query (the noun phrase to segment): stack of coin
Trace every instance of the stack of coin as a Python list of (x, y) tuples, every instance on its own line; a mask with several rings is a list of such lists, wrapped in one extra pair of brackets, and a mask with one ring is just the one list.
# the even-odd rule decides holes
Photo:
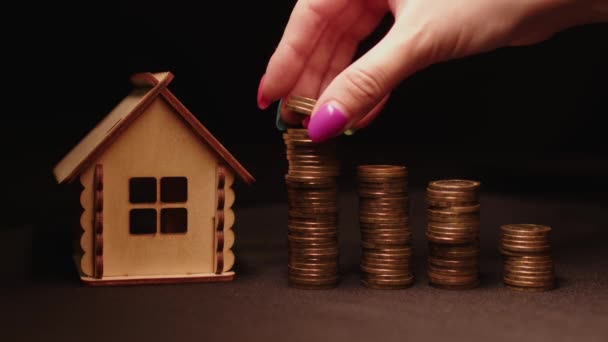
[(479, 286), (479, 260), (480, 250), (479, 246), (480, 214), (479, 194), (480, 182), (469, 180), (452, 179), (432, 181), (428, 184), (426, 196), (428, 207), (428, 222), (426, 234), (429, 244), (428, 273), (430, 285), (438, 288), (449, 289), (470, 289)]
[(331, 142), (319, 144), (312, 142), (305, 129), (290, 128), (283, 135), (287, 150), (287, 158), (289, 166), (288, 172), (285, 177), (288, 194), (288, 203), (289, 207), (288, 218), (288, 280), (291, 287), (307, 289), (322, 289), (336, 287), (339, 276), (338, 262), (339, 258), (338, 243), (338, 193), (336, 177), (339, 173), (338, 163), (335, 156), (335, 143)]
[(510, 288), (514, 290), (525, 291), (544, 291), (553, 289), (555, 285), (555, 281), (554, 266), (550, 251), (550, 237), (551, 227), (534, 224), (510, 224), (501, 226), (501, 234), (500, 250), (505, 258), (504, 269), (504, 283)]
[(362, 282), (364, 286), (377, 289), (402, 289), (410, 286), (414, 281), (414, 277), (411, 264), (412, 254), (411, 242), (412, 238), (408, 220), (409, 203), (407, 191), (407, 170), (405, 166), (385, 165), (360, 165), (357, 169), (357, 173), (359, 204), (359, 218), (362, 243), (362, 257), (360, 266), (362, 274)]
[(313, 108), (316, 104), (316, 100), (314, 99), (293, 95), (287, 97), (285, 104), (285, 109), (301, 114), (307, 115), (311, 117)]

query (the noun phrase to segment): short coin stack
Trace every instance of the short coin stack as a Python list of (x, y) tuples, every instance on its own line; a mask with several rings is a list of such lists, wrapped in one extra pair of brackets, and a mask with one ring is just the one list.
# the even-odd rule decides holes
[(510, 288), (514, 290), (525, 291), (544, 291), (553, 289), (555, 285), (554, 265), (550, 252), (550, 237), (551, 227), (534, 224), (509, 224), (501, 226), (501, 232), (500, 251), (505, 256), (504, 271), (504, 283)]
[(339, 167), (335, 157), (335, 144), (331, 142), (320, 144), (313, 143), (309, 137), (305, 129), (289, 129), (283, 135), (286, 146), (286, 152), (289, 165), (288, 173), (285, 177), (288, 194), (289, 211), (288, 216), (288, 235), (289, 259), (288, 270), (289, 286), (307, 289), (322, 289), (335, 287), (338, 282), (338, 265), (339, 255), (337, 227), (338, 223), (337, 184), (336, 177), (339, 173)]
[(426, 234), (429, 244), (428, 274), (430, 285), (438, 288), (458, 290), (476, 288), (479, 284), (479, 260), (480, 250), (479, 246), (480, 214), (479, 194), (480, 182), (469, 180), (454, 179), (433, 181), (428, 184), (426, 195), (428, 215), (428, 222)]
[(408, 215), (409, 205), (407, 189), (407, 170), (405, 166), (382, 165), (362, 165), (357, 168), (359, 207), (359, 217), (362, 242), (362, 258), (360, 266), (362, 273), (362, 283), (367, 287), (378, 289), (402, 289), (410, 286), (414, 281), (414, 277), (411, 264), (412, 254), (411, 240), (412, 234), (409, 228)]

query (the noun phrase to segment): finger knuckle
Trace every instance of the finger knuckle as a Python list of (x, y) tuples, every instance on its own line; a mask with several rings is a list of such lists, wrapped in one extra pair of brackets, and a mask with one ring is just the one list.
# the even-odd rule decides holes
[(386, 79), (383, 75), (382, 71), (378, 69), (372, 70), (373, 71), (356, 68), (345, 74), (345, 80), (347, 88), (354, 100), (366, 103), (376, 101), (385, 91), (384, 80)]
[(313, 18), (315, 20), (320, 21), (327, 17), (328, 13), (327, 14), (328, 1), (310, 0), (305, 3), (307, 11), (310, 13), (309, 18)]

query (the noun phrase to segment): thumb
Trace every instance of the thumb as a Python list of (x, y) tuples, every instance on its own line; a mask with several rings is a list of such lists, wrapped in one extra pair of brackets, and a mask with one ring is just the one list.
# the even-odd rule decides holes
[(318, 99), (308, 126), (308, 134), (314, 142), (321, 142), (340, 134), (349, 128), (377, 106), (393, 89), (403, 79), (422, 67), (424, 59), (423, 54), (417, 51), (420, 44), (415, 43), (416, 39), (408, 38), (408, 29), (396, 22), (391, 29), (381, 41), (364, 55), (339, 74), (328, 86)]

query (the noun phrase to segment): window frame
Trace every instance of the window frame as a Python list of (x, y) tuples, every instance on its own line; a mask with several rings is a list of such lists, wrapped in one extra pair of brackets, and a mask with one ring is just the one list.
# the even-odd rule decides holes
[[(128, 225), (129, 235), (136, 236), (165, 235), (184, 235), (188, 233), (190, 222), (189, 218), (188, 201), (190, 196), (188, 196), (188, 178), (184, 176), (174, 176), (152, 177), (146, 176), (144, 177), (130, 177), (128, 183), (128, 195), (129, 199), (128, 204), (129, 211), (128, 220)], [(155, 193), (155, 202), (132, 202), (132, 189), (131, 185), (140, 179), (154, 179)], [(132, 212), (135, 210), (155, 210), (155, 227), (153, 232), (134, 233)], [(163, 193), (162, 180), (173, 179), (174, 182), (178, 179), (183, 179), (185, 188), (183, 192), (186, 196), (176, 196), (184, 201), (163, 201)], [(184, 228), (177, 231), (173, 231), (165, 226), (163, 230), (163, 223), (174, 222), (169, 220), (174, 220), (176, 219), (184, 221)], [(183, 214), (177, 214), (178, 216), (169, 217), (167, 213), (163, 217), (163, 212), (172, 212), (165, 209), (174, 209), (183, 210)], [(174, 194), (168, 196), (171, 198)], [(179, 193), (182, 191), (176, 191)]]

